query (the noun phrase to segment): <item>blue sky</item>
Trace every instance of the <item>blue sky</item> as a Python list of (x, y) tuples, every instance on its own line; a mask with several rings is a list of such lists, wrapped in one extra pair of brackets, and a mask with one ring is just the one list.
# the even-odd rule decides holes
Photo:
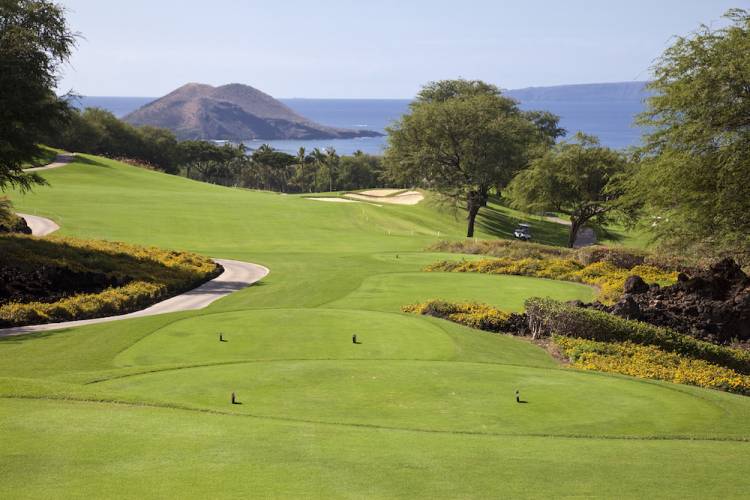
[(750, 0), (618, 0), (533, 0), (459, 1), (423, 0), (335, 1), (143, 0), (113, 1), (95, 0), (62, 0), (72, 29), (83, 35), (60, 84), (59, 90), (99, 96), (160, 96), (189, 81), (218, 85), (233, 82), (246, 83), (278, 97), (411, 98), (423, 83), (433, 80), (458, 77), (482, 79), (506, 88), (563, 84), (647, 80), (650, 65), (669, 44), (672, 35), (692, 32), (701, 23), (720, 26), (722, 13), (730, 7), (750, 8)]

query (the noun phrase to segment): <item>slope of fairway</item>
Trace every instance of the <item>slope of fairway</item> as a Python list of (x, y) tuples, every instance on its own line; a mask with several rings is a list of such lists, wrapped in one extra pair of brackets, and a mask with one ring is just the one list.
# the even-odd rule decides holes
[[(0, 498), (99, 497), (324, 497), (328, 498), (501, 497), (742, 497), (750, 487), (750, 398), (690, 387), (563, 368), (546, 351), (522, 339), (485, 333), (437, 319), (401, 313), (401, 305), (434, 298), (480, 301), (517, 311), (529, 296), (590, 300), (595, 290), (578, 284), (522, 277), (420, 272), (426, 264), (442, 259), (478, 258), (422, 251), (440, 238), (461, 238), (465, 224), (429, 196), (416, 206), (374, 206), (362, 203), (314, 203), (299, 197), (213, 186), (86, 156), (64, 168), (40, 172), (52, 185), (13, 199), (20, 211), (54, 218), (64, 234), (150, 244), (266, 265), (272, 272), (258, 284), (224, 298), (203, 309), (0, 340)], [(487, 210), (479, 237), (502, 234), (515, 224), (511, 210)], [(564, 230), (539, 224), (552, 240), (564, 235)], [(517, 388), (526, 403), (514, 402)], [(242, 404), (229, 404), (234, 391)]]

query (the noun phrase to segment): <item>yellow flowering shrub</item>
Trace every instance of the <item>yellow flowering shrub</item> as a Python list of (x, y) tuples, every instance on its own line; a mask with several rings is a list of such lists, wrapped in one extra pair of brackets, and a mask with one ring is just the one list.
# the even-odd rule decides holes
[(700, 359), (696, 359), (673, 352), (666, 352), (652, 345), (640, 345), (629, 342), (615, 343), (599, 342), (555, 335), (552, 340), (570, 360), (573, 366), (580, 369), (624, 374), (636, 377), (663, 380), (677, 383), (709, 388), (750, 395), (750, 375), (740, 373), (734, 370)]
[(81, 293), (73, 291), (60, 291), (47, 302), (43, 299), (24, 302), (12, 298), (4, 303), (0, 302), (0, 327), (5, 327), (83, 319), (122, 314), (141, 309), (161, 300), (190, 289), (219, 274), (221, 270), (211, 259), (196, 254), (114, 242), (55, 237), (42, 239), (16, 235), (0, 235), (0, 253), (3, 257), (1, 265), (9, 269), (32, 271), (36, 269), (57, 269), (80, 273), (90, 273), (106, 277), (102, 281), (115, 284), (97, 292)]
[(480, 273), (518, 275), (577, 282), (595, 286), (599, 291), (598, 299), (604, 303), (614, 303), (621, 296), (624, 284), (629, 276), (639, 275), (648, 283), (670, 284), (676, 282), (678, 272), (662, 270), (652, 266), (640, 264), (630, 269), (620, 268), (608, 261), (599, 261), (585, 266), (571, 258), (561, 257), (545, 257), (539, 258), (531, 257), (516, 259), (502, 257), (469, 261), (440, 261), (429, 265), (423, 269), (428, 272), (475, 272)]
[(401, 311), (410, 313), (433, 316), (449, 320), (470, 327), (492, 332), (506, 331), (511, 314), (488, 305), (477, 303), (454, 303), (438, 300), (430, 300), (425, 302), (403, 306)]

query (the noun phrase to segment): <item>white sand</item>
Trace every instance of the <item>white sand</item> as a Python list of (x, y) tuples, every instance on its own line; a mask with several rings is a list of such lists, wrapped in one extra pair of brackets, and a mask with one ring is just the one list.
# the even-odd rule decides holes
[(379, 196), (368, 196), (361, 194), (355, 194), (353, 193), (344, 195), (347, 197), (354, 200), (389, 204), (406, 205), (415, 205), (422, 201), (424, 197), (421, 193), (414, 191), (410, 191), (405, 193), (393, 196), (377, 197)]
[(357, 203), (357, 201), (352, 200), (344, 198), (328, 197), (307, 197), (304, 199), (319, 201), (327, 202), (344, 203)]
[(367, 196), (371, 196), (380, 197), (389, 196), (395, 193), (403, 191), (399, 189), (371, 189), (369, 190), (362, 191), (359, 193)]

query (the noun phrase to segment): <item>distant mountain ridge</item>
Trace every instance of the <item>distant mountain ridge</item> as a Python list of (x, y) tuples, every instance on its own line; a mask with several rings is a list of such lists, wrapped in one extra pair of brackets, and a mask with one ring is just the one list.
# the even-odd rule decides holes
[(123, 119), (134, 125), (147, 125), (166, 128), (174, 132), (179, 139), (227, 140), (238, 141), (258, 139), (274, 140), (281, 139), (344, 139), (360, 137), (373, 137), (383, 135), (374, 131), (345, 129), (321, 125), (298, 114), (281, 102), (253, 87), (241, 84), (230, 84), (217, 87), (198, 83), (189, 83), (160, 98), (153, 101), (126, 115)]
[(562, 85), (543, 87), (530, 87), (503, 91), (505, 94), (522, 102), (535, 101), (566, 101), (570, 102), (583, 101), (589, 102), (606, 101), (635, 101), (644, 99), (653, 94), (647, 87), (648, 82), (637, 81), (639, 82), (624, 82)]

